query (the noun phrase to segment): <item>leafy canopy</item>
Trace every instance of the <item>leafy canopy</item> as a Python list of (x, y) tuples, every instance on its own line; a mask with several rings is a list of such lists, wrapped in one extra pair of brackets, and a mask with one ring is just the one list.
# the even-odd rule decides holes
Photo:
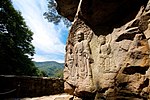
[(26, 75), (40, 75), (40, 71), (37, 69), (29, 56), (33, 56), (35, 52), (34, 51), (34, 46), (31, 44), (32, 38), (33, 33), (29, 29), (26, 24), (22, 16), (21, 17), (21, 13), (15, 10), (12, 5), (11, 0), (0, 0), (0, 74), (7, 74)]
[(56, 0), (48, 0), (48, 11), (43, 14), (46, 19), (50, 22), (52, 22), (56, 25), (58, 25), (62, 20), (63, 22), (66, 26), (67, 27), (71, 26), (71, 22), (66, 18), (65, 18), (59, 14), (58, 13), (56, 9), (57, 5), (58, 4), (54, 1)]

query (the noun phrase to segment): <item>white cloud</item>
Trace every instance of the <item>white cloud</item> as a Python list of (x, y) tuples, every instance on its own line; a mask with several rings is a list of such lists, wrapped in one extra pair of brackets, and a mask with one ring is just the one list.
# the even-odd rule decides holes
[[(13, 4), (16, 9), (20, 11), (25, 19), (26, 23), (30, 28), (34, 34), (33, 37), (34, 40), (32, 42), (36, 49), (36, 50), (36, 55), (34, 57), (35, 59), (33, 60), (39, 61), (48, 60), (52, 60), (51, 57), (54, 58), (59, 58), (54, 56), (61, 56), (61, 60), (63, 61), (64, 60), (65, 44), (61, 42), (60, 38), (62, 33), (61, 34), (62, 30), (67, 30), (62, 23), (56, 28), (56, 26), (54, 24), (50, 23), (49, 24), (45, 18), (44, 20), (43, 14), (46, 10), (47, 12), (47, 0), (12, 0)], [(60, 59), (55, 59), (53, 59), (57, 61), (58, 60), (60, 61)], [(45, 56), (44, 54), (48, 55), (49, 54), (49, 56)], [(51, 56), (50, 55), (53, 54), (53, 57)], [(39, 52), (37, 52), (37, 51), (41, 51)], [(40, 53), (43, 52), (45, 53)], [(66, 32), (65, 34), (67, 34)]]
[(50, 61), (56, 61), (60, 63), (64, 63), (64, 60), (63, 59), (53, 58), (47, 57), (40, 55), (35, 55), (35, 61), (37, 62)]

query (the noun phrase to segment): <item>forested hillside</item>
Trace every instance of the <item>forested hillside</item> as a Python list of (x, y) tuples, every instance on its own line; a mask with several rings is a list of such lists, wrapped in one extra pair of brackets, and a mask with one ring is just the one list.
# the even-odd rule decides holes
[(44, 62), (35, 62), (35, 66), (37, 67), (42, 71), (46, 72), (46, 73), (49, 77), (62, 78), (63, 77), (63, 73), (64, 63), (60, 63), (53, 61), (48, 61)]

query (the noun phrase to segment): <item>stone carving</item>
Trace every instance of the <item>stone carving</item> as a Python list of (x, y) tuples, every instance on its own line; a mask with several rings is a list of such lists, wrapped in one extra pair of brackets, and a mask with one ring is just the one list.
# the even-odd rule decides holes
[(66, 54), (67, 56), (65, 60), (66, 61), (65, 65), (64, 74), (64, 79), (68, 79), (71, 73), (71, 69), (73, 65), (73, 56), (72, 52), (71, 45), (68, 45), (67, 48), (67, 53)]
[[(85, 90), (83, 91), (91, 92), (90, 87), (91, 89), (92, 83), (92, 75), (90, 63), (92, 62), (90, 56), (91, 55), (90, 51), (89, 42), (88, 40), (84, 40), (84, 36), (85, 37), (83, 32), (79, 31), (76, 33), (77, 39), (78, 42), (75, 44), (74, 49), (74, 59), (77, 59), (74, 62), (74, 66), (76, 66), (77, 83), (78, 88), (75, 90), (79, 92)], [(83, 83), (84, 81), (84, 85)]]
[(66, 72), (65, 72), (66, 74), (68, 70), (68, 74), (69, 72), (67, 79), (66, 76), (68, 75), (64, 75), (67, 83), (75, 87), (76, 87), (74, 92), (78, 94), (79, 93), (81, 92), (79, 91), (83, 91), (83, 90), (88, 92), (92, 92), (92, 90), (91, 88), (93, 83), (92, 82), (92, 74), (91, 67), (90, 65), (93, 61), (91, 57), (91, 53), (89, 44), (91, 37), (92, 39), (92, 35), (91, 31), (90, 34), (85, 34), (81, 31), (77, 31), (75, 35), (76, 42), (75, 43), (74, 47), (72, 48), (68, 45), (67, 51), (66, 62), (67, 66), (65, 68)]
[[(99, 100), (104, 99), (109, 100), (128, 99), (126, 100), (139, 99), (143, 99), (145, 100), (150, 99), (150, 36), (150, 0), (136, 0), (138, 1), (130, 0), (125, 0), (121, 1), (115, 0), (79, 0), (74, 2), (70, 0), (66, 0), (71, 4), (75, 3), (77, 6), (71, 7), (67, 2), (66, 6), (73, 9), (73, 13), (70, 13), (69, 19), (74, 19), (74, 21), (70, 31), (67, 43), (66, 54), (66, 63), (64, 71), (65, 86), (65, 90), (70, 94), (72, 94), (84, 100)], [(62, 4), (63, 4), (64, 0), (56, 0)], [(60, 8), (60, 12), (64, 6), (64, 5)]]
[(70, 85), (74, 83), (72, 80), (72, 75), (73, 77), (72, 73), (73, 75), (73, 69), (74, 71), (73, 66), (73, 60), (74, 62), (73, 55), (73, 48), (72, 44), (69, 44), (67, 47), (67, 49), (66, 56), (67, 54), (66, 58), (66, 62), (65, 60), (66, 64), (65, 62), (64, 75), (64, 80), (70, 80), (65, 82), (64, 81), (64, 85), (65, 89), (64, 90), (70, 94), (73, 94), (73, 90), (74, 91), (72, 87)]

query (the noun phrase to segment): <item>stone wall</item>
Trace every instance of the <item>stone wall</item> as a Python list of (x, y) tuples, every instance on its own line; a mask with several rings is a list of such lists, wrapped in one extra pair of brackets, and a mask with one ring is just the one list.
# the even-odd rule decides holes
[(64, 93), (64, 83), (63, 79), (59, 79), (39, 77), (20, 76), (16, 76), (8, 75), (2, 76), (1, 74), (0, 79), (0, 97), (8, 98), (9, 97), (33, 97), (49, 95)]
[[(59, 13), (66, 17), (71, 21), (73, 20), (73, 24), (70, 30), (67, 42), (66, 51), (66, 57), (64, 73), (65, 86), (64, 88), (67, 93), (74, 95), (84, 100), (99, 100), (104, 99), (108, 100), (125, 99), (129, 100), (138, 99), (150, 99), (150, 36), (150, 0), (82, 0), (74, 2), (71, 0), (56, 0), (58, 3)], [(68, 9), (67, 12), (70, 12), (69, 16), (65, 13), (64, 8)], [(75, 4), (75, 6), (71, 6), (68, 4)], [(67, 2), (63, 6), (63, 2)], [(71, 14), (72, 8), (73, 10)]]

